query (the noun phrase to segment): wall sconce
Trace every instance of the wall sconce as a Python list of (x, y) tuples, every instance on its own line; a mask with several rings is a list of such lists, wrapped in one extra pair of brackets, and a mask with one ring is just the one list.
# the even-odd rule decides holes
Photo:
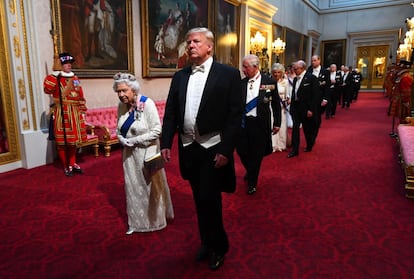
[(264, 47), (265, 49), (265, 38), (258, 30), (255, 35), (255, 36), (250, 39), (250, 53), (253, 54), (261, 53), (263, 49)]
[(283, 53), (284, 52), (286, 47), (286, 43), (282, 40), (279, 38), (278, 38), (273, 42), (272, 43), (272, 52), (276, 54), (276, 62), (279, 63), (279, 55)]

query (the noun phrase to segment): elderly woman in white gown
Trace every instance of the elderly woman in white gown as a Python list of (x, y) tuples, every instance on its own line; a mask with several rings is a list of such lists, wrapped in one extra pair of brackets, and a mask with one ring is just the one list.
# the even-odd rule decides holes
[(274, 80), (277, 81), (278, 91), (281, 101), (281, 123), (279, 132), (273, 135), (272, 138), (273, 152), (286, 150), (288, 132), (287, 131), (287, 116), (288, 112), (286, 106), (288, 101), (290, 97), (289, 87), (289, 83), (285, 75), (285, 69), (283, 65), (279, 63), (276, 63), (272, 65), (271, 73)]
[(173, 219), (174, 217), (171, 199), (164, 168), (160, 169), (151, 174), (144, 166), (144, 159), (159, 151), (159, 138), (161, 131), (160, 119), (154, 102), (145, 96), (139, 94), (139, 84), (135, 77), (131, 74), (125, 73), (119, 73), (114, 76), (113, 90), (118, 94), (120, 102), (118, 108), (118, 116), (117, 133), (119, 141), (123, 147), (122, 155), (125, 185), (126, 201), (126, 207), (129, 228), (126, 234), (131, 234), (134, 232), (147, 232), (159, 230), (165, 228), (167, 224), (167, 219)]

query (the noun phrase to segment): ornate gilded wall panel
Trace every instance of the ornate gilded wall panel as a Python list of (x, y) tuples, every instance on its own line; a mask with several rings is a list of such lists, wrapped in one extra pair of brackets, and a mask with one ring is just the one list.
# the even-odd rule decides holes
[[(7, 37), (6, 27), (7, 27), (5, 19), (6, 9), (5, 3), (1, 0), (0, 5), (0, 164), (4, 164), (14, 162), (20, 160), (20, 156), (15, 116), (16, 115), (14, 107), (14, 98), (12, 90), (10, 60), (11, 55), (8, 51), (7, 41), (11, 41)], [(15, 13), (15, 6), (13, 1), (9, 1), (9, 5), (7, 6), (10, 10), (11, 14)]]

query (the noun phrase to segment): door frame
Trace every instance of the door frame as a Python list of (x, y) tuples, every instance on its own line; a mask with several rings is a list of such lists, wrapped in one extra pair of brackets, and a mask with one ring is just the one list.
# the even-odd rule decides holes
[(350, 66), (356, 67), (358, 62), (357, 59), (358, 53), (357, 51), (358, 47), (369, 46), (388, 45), (389, 52), (387, 56), (387, 63), (386, 67), (390, 65), (396, 61), (396, 51), (398, 47), (400, 33), (400, 29), (390, 29), (386, 30), (382, 30), (362, 32), (348, 32), (348, 44), (347, 49), (348, 51), (347, 56), (346, 63)]

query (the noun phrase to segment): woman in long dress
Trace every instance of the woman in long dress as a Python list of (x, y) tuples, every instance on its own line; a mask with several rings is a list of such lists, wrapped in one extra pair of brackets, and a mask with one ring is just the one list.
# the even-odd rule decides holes
[(286, 118), (287, 110), (286, 106), (290, 96), (288, 88), (289, 88), (289, 83), (285, 75), (285, 69), (283, 65), (279, 63), (272, 64), (271, 72), (273, 79), (277, 81), (278, 91), (281, 101), (281, 123), (279, 132), (273, 135), (272, 138), (273, 152), (286, 150), (288, 132), (287, 134), (287, 123)]
[(165, 228), (167, 224), (167, 219), (173, 219), (174, 217), (171, 199), (164, 168), (160, 169), (154, 173), (149, 173), (144, 166), (144, 159), (154, 155), (159, 149), (159, 138), (161, 131), (160, 119), (154, 102), (145, 96), (139, 94), (139, 84), (135, 77), (131, 74), (125, 73), (119, 73), (114, 76), (113, 90), (118, 94), (120, 102), (118, 108), (118, 118), (117, 133), (119, 141), (123, 147), (123, 151), (122, 155), (125, 185), (126, 201), (126, 209), (128, 217), (128, 224), (129, 228), (126, 234), (131, 234), (134, 232), (147, 232), (159, 230)]

